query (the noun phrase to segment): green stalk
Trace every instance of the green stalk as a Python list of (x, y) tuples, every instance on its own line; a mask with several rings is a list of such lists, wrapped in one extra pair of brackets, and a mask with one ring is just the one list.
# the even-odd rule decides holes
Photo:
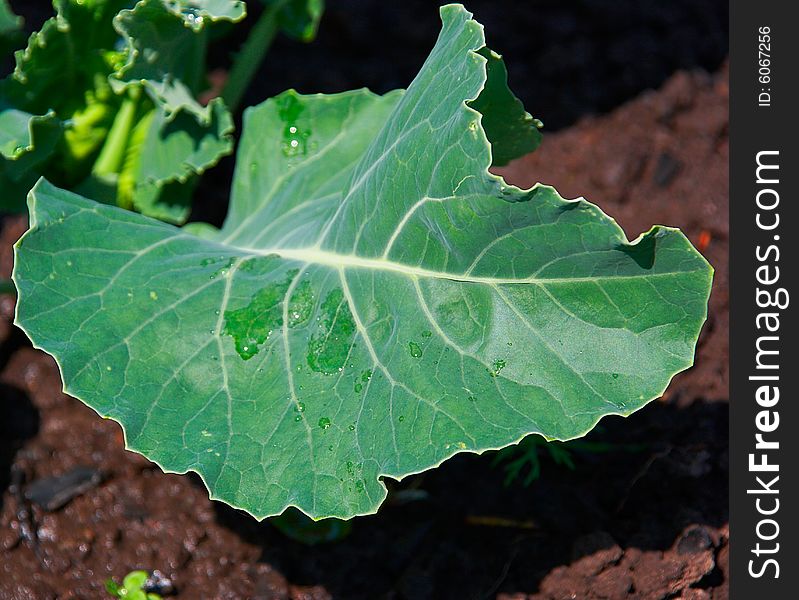
[(136, 186), (139, 165), (141, 158), (141, 149), (146, 139), (156, 112), (156, 108), (152, 108), (143, 114), (137, 113), (138, 118), (134, 124), (128, 136), (127, 144), (125, 148), (122, 163), (118, 172), (117, 187), (117, 205), (128, 210), (134, 210), (134, 194)]
[(123, 101), (112, 125), (102, 149), (92, 169), (92, 174), (98, 176), (110, 175), (119, 173), (124, 163), (125, 153), (130, 133), (135, 125), (135, 118), (141, 93), (140, 88), (132, 88)]
[(195, 96), (201, 91), (205, 84), (206, 67), (209, 27), (206, 26), (195, 34), (191, 42), (194, 46), (190, 63), (181, 78)]
[(278, 0), (269, 6), (262, 14), (256, 23), (235, 59), (229, 73), (228, 79), (222, 91), (221, 96), (233, 113), (240, 103), (244, 94), (268, 51), (277, 33), (279, 22), (279, 14), (288, 0)]

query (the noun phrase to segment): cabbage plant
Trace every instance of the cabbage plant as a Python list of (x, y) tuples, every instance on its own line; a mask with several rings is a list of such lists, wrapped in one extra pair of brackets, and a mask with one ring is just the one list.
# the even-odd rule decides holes
[[(198, 99), (206, 88), (205, 61), (211, 33), (245, 17), (245, 3), (238, 0), (53, 0), (55, 15), (30, 37), (26, 49), (16, 52), (16, 69), (0, 85), (0, 210), (11, 211), (24, 207), (26, 193), (41, 175), (60, 185), (95, 199), (174, 223), (183, 223), (189, 215), (193, 177), (205, 171), (233, 149), (233, 120), (229, 109), (235, 109), (277, 31), (308, 41), (314, 37), (322, 9), (322, 0), (262, 0), (266, 8), (233, 64), (223, 95), (203, 104)], [(0, 37), (19, 28), (20, 23), (3, 0), (0, 4)]]
[(18, 290), (16, 322), (37, 346), (56, 358), (67, 392), (123, 426), (127, 446), (171, 472), (197, 471), (214, 497), (262, 519), (295, 507), (313, 518), (348, 518), (375, 512), (386, 497), (385, 477), (397, 480), (437, 466), (455, 454), (504, 448), (531, 434), (562, 441), (585, 435), (605, 415), (629, 415), (662, 394), (672, 377), (692, 364), (696, 341), (705, 318), (713, 270), (680, 231), (658, 225), (631, 242), (613, 220), (585, 199), (567, 200), (545, 184), (521, 190), (488, 170), (534, 149), (540, 141), (539, 125), (509, 90), (502, 58), (487, 48), (483, 29), (460, 4), (441, 8), (442, 29), (434, 48), (409, 87), (380, 96), (366, 90), (303, 96), (291, 90), (246, 110), (228, 216), (221, 229), (195, 223), (182, 228), (90, 200), (41, 180), (28, 196), (31, 228), (17, 243), (13, 278)]

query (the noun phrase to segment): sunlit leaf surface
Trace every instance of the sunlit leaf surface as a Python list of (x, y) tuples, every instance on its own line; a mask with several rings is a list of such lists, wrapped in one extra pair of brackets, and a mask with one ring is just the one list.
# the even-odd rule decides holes
[[(566, 201), (546, 185), (521, 191), (489, 173), (493, 144), (507, 159), (538, 144), (537, 124), (513, 101), (505, 84), (485, 87), (487, 52), (481, 26), (459, 5), (442, 8), (443, 28), (434, 50), (407, 91), (378, 96), (365, 91), (305, 97), (291, 91), (246, 111), (229, 216), (221, 231), (179, 228), (87, 200), (40, 182), (31, 197), (32, 229), (18, 242), (14, 278), (19, 290), (17, 322), (38, 346), (57, 357), (68, 392), (124, 426), (128, 445), (172, 472), (198, 471), (214, 496), (262, 518), (294, 505), (313, 517), (347, 517), (374, 512), (387, 494), (380, 477), (400, 478), (435, 466), (455, 453), (504, 447), (533, 432), (561, 440), (583, 435), (605, 414), (629, 414), (661, 394), (673, 375), (692, 364), (695, 343), (705, 316), (712, 270), (679, 231), (658, 226), (631, 244), (616, 223), (587, 201)], [(515, 125), (483, 129), (482, 120), (498, 123), (498, 115), (472, 109), (505, 111)]]

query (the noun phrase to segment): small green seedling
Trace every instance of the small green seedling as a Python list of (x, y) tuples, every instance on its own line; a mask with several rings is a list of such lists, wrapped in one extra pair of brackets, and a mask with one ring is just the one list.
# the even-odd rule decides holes
[(127, 574), (124, 578), (121, 586), (112, 579), (106, 580), (105, 585), (106, 590), (112, 597), (121, 600), (161, 600), (162, 597), (158, 594), (150, 592), (146, 592), (144, 588), (148, 578), (147, 571), (137, 570)]
[(549, 441), (538, 435), (533, 435), (527, 437), (517, 445), (503, 449), (496, 453), (492, 465), (502, 467), (506, 475), (504, 483), (506, 487), (519, 481), (524, 487), (528, 487), (541, 477), (542, 469), (541, 459), (542, 453), (547, 454), (554, 464), (565, 467), (570, 470), (576, 470), (575, 456), (581, 454), (601, 454), (615, 451), (638, 452), (644, 450), (649, 446), (642, 444), (618, 444), (580, 439), (564, 442), (555, 440)]
[[(554, 441), (548, 442), (540, 436), (534, 435), (526, 438), (516, 446), (500, 450), (496, 455), (492, 464), (494, 466), (502, 465), (506, 475), (504, 485), (509, 486), (515, 482), (520, 480), (526, 488), (541, 477), (541, 452), (547, 452), (555, 464), (567, 467), (570, 470), (575, 470), (575, 465), (571, 453), (567, 446), (567, 443)], [(522, 476), (526, 471), (526, 475)]]

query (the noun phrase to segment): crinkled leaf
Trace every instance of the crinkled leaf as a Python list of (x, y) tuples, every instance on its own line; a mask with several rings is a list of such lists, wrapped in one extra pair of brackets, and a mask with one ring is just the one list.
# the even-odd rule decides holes
[(207, 26), (214, 21), (237, 21), (245, 15), (243, 2), (231, 0), (142, 0), (131, 10), (122, 11), (116, 21), (116, 27), (129, 46), (129, 61), (111, 80), (118, 91), (132, 85), (143, 85), (156, 105), (156, 112), (143, 143), (138, 149), (131, 180), (133, 206), (144, 214), (175, 223), (183, 223), (188, 216), (192, 189), (179, 186), (193, 173), (201, 173), (232, 150), (232, 117), (219, 99), (203, 107), (196, 98), (204, 83), (204, 62)]
[(145, 215), (176, 224), (184, 223), (188, 216), (195, 185), (191, 177), (216, 164), (220, 157), (231, 152), (233, 144), (233, 124), (231, 115), (219, 98), (210, 102), (212, 118), (207, 125), (200, 125), (192, 114), (182, 111), (170, 119), (161, 108), (145, 103), (144, 111), (129, 137), (119, 172), (94, 174), (75, 187), (74, 191), (101, 202), (132, 208)]
[(128, 62), (115, 75), (111, 82), (119, 90), (129, 86), (142, 84), (159, 107), (171, 118), (181, 110), (190, 111), (202, 124), (208, 124), (212, 117), (212, 110), (195, 99), (202, 85), (207, 26), (216, 20), (234, 21), (244, 17), (244, 3), (231, 0), (140, 0), (133, 9), (122, 11), (115, 20), (116, 28), (125, 39), (129, 49)]
[(0, 191), (0, 211), (9, 212), (17, 212), (24, 209), (25, 196), (39, 177), (37, 169), (51, 156), (57, 145), (61, 132), (61, 124), (52, 112), (42, 115), (33, 115), (6, 105), (0, 100)]
[(13, 75), (3, 83), (2, 94), (18, 108), (37, 113), (43, 113), (53, 109), (60, 114), (76, 110), (85, 103), (84, 94), (96, 88), (98, 74), (103, 78), (113, 70), (118, 54), (112, 50), (118, 37), (111, 24), (113, 18), (123, 8), (133, 3), (129, 0), (97, 0), (93, 2), (79, 2), (75, 0), (63, 0), (55, 3), (57, 15), (47, 20), (40, 31), (31, 35), (26, 49), (16, 52), (16, 67)]
[(280, 29), (288, 36), (306, 42), (311, 41), (315, 38), (324, 9), (324, 0), (261, 0), (269, 8), (277, 6), (279, 10), (278, 16)]
[[(32, 34), (26, 48), (16, 53), (16, 67), (14, 73), (0, 83), (0, 109), (3, 113), (5, 133), (21, 140), (23, 146), (31, 146), (31, 138), (23, 139), (23, 131), (32, 127), (24, 122), (31, 118), (31, 124), (54, 121), (56, 114), (63, 120), (71, 118), (74, 112), (86, 107), (87, 97), (94, 97), (98, 85), (103, 86), (105, 77), (112, 71), (116, 53), (111, 50), (117, 37), (111, 26), (112, 16), (131, 2), (118, 0), (99, 0), (89, 3), (64, 0), (56, 3), (57, 15), (47, 20), (40, 31)], [(12, 113), (17, 123), (12, 129), (7, 129)]]
[(61, 124), (55, 117), (53, 113), (37, 116), (14, 109), (4, 110), (0, 108), (0, 153), (4, 159), (14, 163), (12, 178), (19, 181), (30, 171), (37, 168), (52, 155), (59, 141), (61, 132)]
[[(236, 20), (244, 16), (244, 3), (226, 0), (200, 2), (157, 0), (136, 4), (135, 0), (62, 0), (56, 3), (57, 15), (46, 22), (41, 31), (32, 35), (27, 49), (18, 53), (16, 72), (0, 85), (0, 102), (19, 112), (45, 113), (52, 108), (67, 125), (57, 158), (44, 169), (46, 174), (66, 186), (79, 188), (99, 200), (120, 202), (119, 194), (145, 214), (178, 223), (186, 219), (191, 190), (179, 190), (179, 185), (170, 185), (169, 198), (165, 197), (165, 186), (186, 180), (188, 174), (202, 172), (232, 150), (230, 114), (218, 101), (207, 107), (200, 106), (195, 99), (204, 66), (205, 24), (216, 19)], [(129, 143), (126, 152), (126, 172), (87, 176), (116, 116), (122, 98), (112, 93), (107, 76), (137, 67), (129, 86), (142, 85), (136, 78), (149, 76), (141, 71), (151, 58), (159, 67), (153, 69), (161, 79), (147, 89), (157, 98), (156, 83), (186, 96), (174, 105), (159, 103), (153, 127), (143, 143)], [(25, 171), (21, 163), (14, 168), (4, 168), (4, 179), (12, 175), (33, 185), (37, 174)], [(26, 188), (22, 184), (5, 194), (4, 206), (24, 204)], [(0, 141), (4, 154), (19, 137), (19, 118)], [(118, 49), (121, 33), (127, 36), (131, 55), (127, 65), (123, 60), (125, 52)], [(128, 193), (119, 193), (117, 182), (130, 188)], [(119, 13), (120, 33), (115, 29), (114, 20)], [(126, 86), (115, 79), (119, 91)], [(129, 38), (141, 33), (141, 40)], [(12, 114), (2, 114), (10, 121)]]
[(183, 19), (186, 25), (197, 31), (201, 30), (206, 24), (206, 20), (235, 22), (242, 19), (246, 13), (245, 3), (241, 0), (162, 0), (169, 11)]
[[(115, 101), (105, 80), (119, 55), (113, 49), (117, 36), (111, 24), (114, 14), (133, 2), (117, 0), (99, 0), (84, 2), (62, 0), (55, 3), (57, 15), (47, 20), (40, 31), (31, 35), (26, 48), (16, 53), (15, 72), (0, 83), (0, 111), (3, 157), (9, 158), (8, 151), (17, 156), (14, 164), (3, 162), (0, 178), (3, 190), (0, 206), (7, 211), (24, 209), (25, 196), (44, 168), (61, 182), (74, 183), (87, 174), (89, 166), (80, 163), (80, 155), (91, 155), (99, 149), (104, 133), (112, 120)], [(58, 151), (59, 160), (47, 162)], [(65, 129), (67, 138), (61, 140), (61, 134)]]
[(436, 466), (455, 453), (504, 447), (533, 432), (562, 440), (585, 434), (605, 414), (629, 414), (663, 392), (673, 374), (689, 366), (706, 310), (712, 270), (679, 231), (658, 226), (631, 244), (616, 223), (587, 201), (566, 201), (546, 185), (520, 191), (488, 172), (492, 152), (478, 112), (468, 105), (483, 90), (487, 74), (482, 29), (461, 6), (442, 8), (443, 30), (430, 56), (407, 92), (378, 97), (365, 91), (333, 95), (299, 96), (291, 91), (246, 112), (230, 213), (222, 231), (203, 230), (203, 237), (117, 208), (99, 205), (41, 182), (31, 195), (32, 229), (17, 243), (14, 278), (19, 293), (17, 322), (38, 346), (56, 356), (68, 392), (124, 426), (128, 445), (172, 472), (198, 471), (214, 496), (262, 518), (294, 505), (313, 517), (348, 517), (375, 511), (387, 494), (380, 477), (398, 478)]
[(33, 115), (4, 104), (0, 98), (0, 155), (10, 160), (15, 160), (33, 151), (36, 131), (41, 129), (43, 125), (56, 122), (54, 113), (42, 115)]
[(199, 174), (217, 162), (220, 157), (230, 153), (233, 146), (232, 132), (234, 128), (231, 115), (219, 98), (209, 103), (211, 118), (209, 125), (201, 126), (192, 115), (183, 111), (170, 120), (162, 109), (157, 109), (142, 146), (134, 179), (135, 185), (133, 196), (134, 207), (143, 214), (174, 223), (184, 223), (190, 211), (191, 190), (180, 191), (180, 185), (171, 185), (168, 191), (164, 188), (170, 184), (184, 184), (192, 174)]

